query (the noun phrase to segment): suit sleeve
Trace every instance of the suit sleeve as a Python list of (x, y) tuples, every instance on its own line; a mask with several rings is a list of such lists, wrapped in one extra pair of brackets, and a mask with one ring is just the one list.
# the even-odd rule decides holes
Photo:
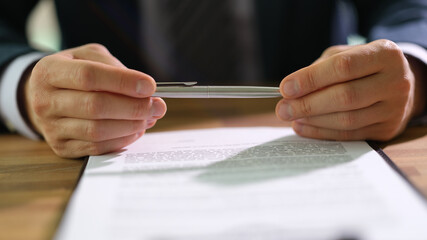
[[(380, 0), (376, 1), (368, 0), (356, 1), (354, 0), (359, 17), (359, 32), (370, 41), (381, 39), (387, 39), (398, 43), (404, 53), (417, 58), (424, 63), (427, 72), (427, 0)], [(427, 123), (427, 109), (425, 109), (423, 119), (423, 124)], [(426, 83), (423, 85), (427, 85), (427, 79), (423, 79)], [(427, 94), (427, 88), (424, 92)]]
[[(30, 47), (26, 36), (26, 27), (27, 19), (33, 8), (37, 4), (38, 0), (2, 0), (0, 3), (0, 76), (2, 75), (9, 63), (19, 56), (32, 52), (37, 50)], [(0, 122), (0, 133), (7, 131), (4, 123)]]
[(359, 1), (355, 1), (354, 0), (359, 17), (359, 32), (370, 41), (381, 39), (388, 39), (397, 42), (407, 42), (416, 44), (426, 49), (427, 49), (427, 0), (379, 0), (375, 1), (369, 0), (361, 0)]
[(28, 16), (38, 1), (36, 0), (5, 0), (0, 2), (0, 69), (3, 69), (6, 64), (18, 56), (35, 50), (29, 46), (26, 36), (26, 24)]

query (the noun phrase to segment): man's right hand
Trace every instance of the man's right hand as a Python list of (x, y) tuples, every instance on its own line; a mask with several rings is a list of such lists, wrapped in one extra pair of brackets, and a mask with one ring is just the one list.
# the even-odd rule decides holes
[(24, 97), (29, 120), (33, 126), (45, 139), (56, 154), (62, 157), (73, 158), (89, 155), (97, 155), (118, 150), (136, 140), (159, 119), (163, 117), (166, 111), (166, 104), (161, 98), (149, 97), (155, 92), (156, 86), (155, 81), (148, 75), (125, 67), (121, 62), (111, 55), (104, 46), (97, 44), (89, 44), (83, 46), (59, 52), (41, 59), (34, 67), (25, 84)]

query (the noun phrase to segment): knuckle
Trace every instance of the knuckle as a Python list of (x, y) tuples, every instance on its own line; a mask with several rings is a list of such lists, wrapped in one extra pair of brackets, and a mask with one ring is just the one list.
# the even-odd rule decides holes
[(396, 94), (393, 96), (399, 96), (404, 99), (406, 100), (409, 96), (410, 95), (412, 90), (413, 90), (414, 81), (413, 77), (410, 73), (403, 72), (395, 74), (395, 81), (390, 81), (390, 90), (394, 92)]
[(33, 68), (32, 73), (31, 71), (32, 80), (41, 81), (41, 80), (45, 80), (48, 78), (48, 74), (49, 64), (51, 56), (46, 56), (38, 61)]
[(57, 98), (53, 98), (50, 96), (44, 91), (34, 91), (30, 94), (32, 94), (31, 98), (31, 102), (29, 104), (30, 108), (31, 106), (31, 111), (38, 117), (43, 118), (47, 117), (51, 114), (56, 114), (51, 110), (57, 107), (58, 107)]
[(63, 111), (64, 107), (64, 100), (61, 94), (55, 93), (53, 93), (49, 99), (48, 105), (47, 103), (49, 109), (51, 109), (51, 111), (55, 113), (59, 113)]
[(402, 51), (398, 45), (394, 42), (389, 40), (383, 39), (375, 41), (375, 43), (376, 45), (381, 52), (384, 53), (384, 57), (388, 59), (392, 59), (400, 61), (404, 61), (405, 59), (405, 57)]
[(354, 105), (357, 101), (357, 94), (356, 90), (347, 84), (346, 85), (342, 85), (342, 88), (337, 92), (335, 102), (336, 103), (342, 104), (344, 106), (350, 106)]
[(103, 53), (109, 52), (107, 48), (103, 45), (98, 43), (89, 43), (84, 46), (85, 48), (91, 51)]
[(41, 97), (37, 97), (36, 95), (32, 101), (31, 106), (32, 104), (32, 108), (35, 114), (40, 117), (41, 116), (45, 116), (49, 110), (50, 106), (44, 101), (43, 101)]
[(97, 94), (91, 94), (84, 98), (84, 102), (83, 106), (85, 107), (86, 112), (89, 116), (98, 117), (102, 117), (102, 115), (104, 111), (105, 106), (103, 103), (103, 99), (101, 95)]
[(348, 47), (349, 46), (341, 45), (334, 45), (336, 46), (331, 46), (329, 47), (325, 50), (323, 55), (327, 56), (331, 56), (343, 51), (345, 51)]
[(329, 47), (323, 52), (327, 53), (331, 53), (336, 51), (337, 47), (338, 46), (331, 46)]
[(389, 81), (388, 90), (392, 92), (395, 99), (400, 99), (405, 101), (405, 103), (413, 90), (414, 84), (414, 78), (411, 72), (403, 70), (401, 71), (397, 71), (393, 73), (392, 77), (390, 77)]
[(35, 64), (34, 68), (39, 67), (43, 69), (48, 69), (49, 67), (52, 63), (57, 61), (57, 58), (58, 54), (52, 54), (43, 57)]
[(42, 58), (35, 64), (29, 75), (29, 79), (28, 81), (30, 85), (31, 88), (41, 89), (42, 88), (47, 88), (51, 87), (56, 80), (57, 76), (56, 76), (52, 66), (58, 60), (52, 59), (55, 58), (51, 55)]
[(313, 90), (317, 89), (317, 82), (315, 77), (315, 73), (313, 69), (314, 68), (307, 68), (307, 77), (306, 81), (305, 81), (300, 84), (303, 84), (302, 88), (305, 89)]
[(95, 71), (94, 66), (90, 65), (92, 64), (83, 63), (79, 64), (76, 70), (75, 76), (77, 77), (73, 78), (77, 81), (77, 85), (81, 87), (82, 89), (87, 91), (96, 90), (94, 84), (95, 83), (94, 78), (94, 73)]
[(342, 78), (348, 76), (351, 72), (352, 57), (347, 55), (337, 55), (334, 62), (334, 69), (337, 76)]
[(392, 41), (390, 40), (385, 39), (381, 39), (374, 42), (380, 47), (378, 48), (380, 48), (384, 50), (390, 51), (392, 53), (397, 53), (401, 52), (401, 51), (398, 45)]
[(119, 74), (120, 77), (118, 78), (117, 87), (119, 92), (127, 92), (128, 87), (129, 83), (128, 78), (123, 74)]
[(44, 121), (41, 125), (41, 130), (43, 135), (47, 142), (52, 142), (52, 143), (56, 142), (60, 142), (62, 140), (60, 136), (61, 132), (57, 130), (65, 127), (63, 126), (65, 125), (61, 124), (60, 119), (49, 119), (49, 121)]
[(102, 126), (102, 124), (98, 121), (91, 121), (91, 122), (87, 124), (85, 128), (85, 132), (86, 136), (88, 136), (89, 139), (94, 141), (98, 140), (102, 140), (104, 136), (104, 132)]
[(402, 96), (406, 98), (407, 97), (409, 96), (412, 86), (413, 85), (411, 77), (407, 74), (403, 74), (400, 78), (400, 82), (399, 80), (396, 87), (397, 88), (397, 92)]
[(131, 116), (134, 119), (143, 119), (148, 117), (148, 113), (149, 111), (147, 101), (140, 100), (133, 102), (133, 106)]
[(349, 130), (354, 128), (355, 127), (356, 119), (354, 114), (350, 113), (343, 113), (340, 118), (339, 121), (344, 129)]
[(336, 47), (337, 46), (331, 46), (329, 47), (323, 51), (322, 55), (320, 56), (325, 57), (329, 57), (335, 54), (336, 50), (335, 51)]
[(312, 107), (310, 103), (305, 99), (304, 98), (300, 100), (299, 108), (300, 110), (302, 115), (305, 116), (310, 116), (312, 113)]

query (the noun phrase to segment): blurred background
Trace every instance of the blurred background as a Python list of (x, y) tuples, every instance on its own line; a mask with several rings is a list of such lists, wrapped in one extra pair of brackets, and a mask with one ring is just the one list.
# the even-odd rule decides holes
[[(27, 29), (27, 35), (32, 46), (38, 49), (50, 51), (58, 51), (60, 48), (61, 37), (56, 15), (54, 0), (40, 0), (38, 4), (30, 16), (28, 20)], [(351, 4), (346, 0), (340, 0), (338, 6), (340, 9), (341, 14), (345, 14), (351, 16), (355, 15), (354, 9), (351, 8)], [(366, 39), (358, 35), (353, 33), (347, 37), (347, 43), (350, 45), (354, 45), (366, 43)], [(353, 18), (352, 21), (356, 21)]]
[(53, 0), (41, 0), (30, 16), (28, 20), (27, 29), (27, 35), (32, 46), (38, 49), (49, 51), (58, 51), (60, 48), (60, 37), (58, 24)]

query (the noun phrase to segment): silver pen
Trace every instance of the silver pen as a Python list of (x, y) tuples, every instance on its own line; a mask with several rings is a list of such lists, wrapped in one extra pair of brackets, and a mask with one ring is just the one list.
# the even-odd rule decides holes
[(156, 91), (153, 95), (154, 97), (171, 98), (272, 98), (281, 97), (280, 91), (278, 87), (249, 86), (196, 86), (197, 82), (157, 82), (157, 87)]

